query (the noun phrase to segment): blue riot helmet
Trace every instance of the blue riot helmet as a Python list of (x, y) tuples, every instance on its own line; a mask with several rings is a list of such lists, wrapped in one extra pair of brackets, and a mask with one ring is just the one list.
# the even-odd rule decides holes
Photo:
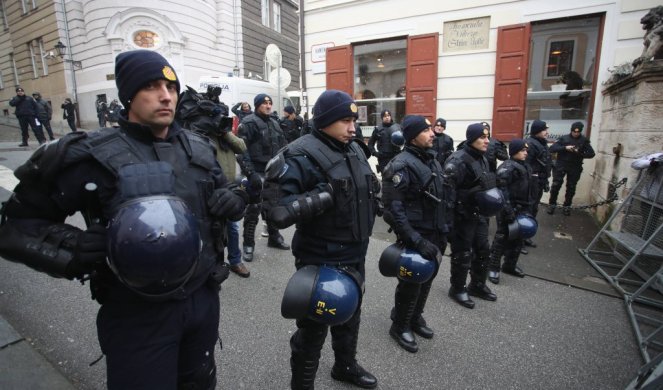
[(495, 188), (490, 188), (492, 189), (477, 192), (474, 197), (479, 213), (480, 214), (487, 217), (495, 216), (503, 207), (505, 202), (502, 193), (499, 189)]
[(401, 130), (397, 130), (391, 134), (391, 143), (396, 146), (399, 147), (403, 147), (405, 143), (405, 139)]
[(512, 223), (508, 225), (508, 240), (523, 239), (528, 239), (534, 237), (538, 229), (538, 224), (535, 218), (529, 215), (523, 214), (519, 214)]
[(130, 289), (146, 298), (158, 300), (167, 298), (178, 292), (187, 282), (193, 274), (197, 265), (202, 244), (198, 221), (183, 201), (177, 197), (166, 195), (138, 197), (127, 201), (119, 206), (116, 213), (109, 223), (108, 232), (108, 264), (119, 280)]
[(389, 246), (384, 250), (380, 257), (379, 264), (379, 270), (383, 276), (392, 277), (396, 277), (404, 281), (417, 284), (425, 283), (431, 278), (435, 271), (436, 265), (434, 261), (427, 260), (414, 250), (407, 248), (403, 248), (400, 244), (396, 243)]
[(284, 318), (300, 319), (308, 318), (330, 326), (339, 325), (348, 321), (354, 314), (359, 305), (362, 293), (360, 275), (352, 268), (339, 268), (322, 265), (308, 265), (299, 269), (290, 279), (285, 290), (281, 306), (281, 313)]

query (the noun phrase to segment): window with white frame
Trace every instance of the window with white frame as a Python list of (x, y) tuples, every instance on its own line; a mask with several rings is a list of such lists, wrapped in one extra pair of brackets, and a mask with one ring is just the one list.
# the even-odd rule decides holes
[(270, 15), (270, 13), (269, 0), (261, 0), (261, 8), (262, 24), (265, 26), (269, 27)]
[(6, 14), (5, 1), (6, 0), (0, 0), (0, 12), (2, 19), (3, 28), (6, 29), (8, 29), (8, 23)]
[(279, 3), (275, 2), (273, 4), (273, 29), (278, 32), (281, 32), (281, 6)]
[(43, 39), (39, 38), (37, 41), (39, 52), (39, 57), (42, 69), (42, 75), (47, 77), (48, 73), (48, 66), (46, 58), (45, 59), (46, 53), (44, 46)]
[(33, 10), (37, 8), (37, 0), (21, 0), (22, 10), (24, 14), (30, 12), (28, 11)]
[(14, 77), (15, 84), (17, 87), (20, 83), (19, 81), (18, 70), (15, 59), (13, 53), (10, 53), (10, 58), (12, 66), (13, 73)]
[(35, 47), (34, 49), (33, 42), (35, 41), (32, 41), (27, 44), (30, 56), (30, 62), (32, 69), (33, 74), (33, 78), (38, 78), (37, 61)]
[(0, 69), (0, 90), (4, 89), (4, 77), (2, 69)]

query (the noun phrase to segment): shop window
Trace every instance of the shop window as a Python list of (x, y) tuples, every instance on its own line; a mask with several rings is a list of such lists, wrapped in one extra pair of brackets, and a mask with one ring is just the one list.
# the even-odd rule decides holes
[(529, 134), (529, 126), (533, 120), (538, 119), (546, 121), (549, 127), (549, 138), (554, 140), (569, 132), (572, 123), (578, 121), (583, 122), (587, 130), (590, 119), (590, 107), (593, 96), (594, 85), (593, 80), (594, 70), (598, 52), (601, 17), (596, 15), (578, 18), (532, 24), (531, 31), (530, 57), (525, 118), (525, 135)]
[(353, 47), (354, 57), (354, 96), (359, 109), (359, 125), (370, 134), (373, 127), (381, 123), (380, 112), (386, 109), (391, 111), (395, 121), (400, 123), (405, 115), (405, 91), (407, 52), (407, 39), (392, 40), (358, 44)]

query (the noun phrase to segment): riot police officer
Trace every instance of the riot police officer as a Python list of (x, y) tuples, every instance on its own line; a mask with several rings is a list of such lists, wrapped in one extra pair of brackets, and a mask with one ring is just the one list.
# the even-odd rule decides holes
[(453, 153), (454, 149), (454, 142), (452, 138), (445, 133), (446, 127), (446, 120), (442, 118), (437, 118), (434, 124), (433, 129), (435, 136), (434, 142), (432, 148), (436, 153), (436, 158), (443, 167), (447, 158)]
[[(475, 304), (469, 295), (493, 302), (498, 298), (486, 285), (488, 258), (489, 260), (488, 226), (488, 217), (496, 214), (503, 205), (503, 200), (496, 186), (495, 176), (489, 169), (488, 163), (484, 155), (488, 149), (489, 133), (481, 123), (475, 123), (467, 126), (465, 148), (453, 153), (445, 163), (445, 175), (456, 190), (456, 201), (452, 234), (450, 235), (451, 253), (451, 272), (449, 296), (464, 307), (472, 309)], [(468, 270), (471, 275), (471, 281), (466, 288)]]
[[(269, 219), (282, 228), (297, 223), (292, 245), (296, 269), (309, 265), (325, 265), (355, 270), (362, 283), (365, 275), (364, 263), (378, 205), (380, 186), (368, 163), (366, 146), (355, 139), (355, 121), (358, 115), (357, 105), (347, 93), (336, 90), (327, 90), (320, 95), (313, 109), (315, 127), (310, 134), (304, 135), (292, 143), (270, 162), (266, 175), (267, 180), (278, 183), (278, 196), (270, 210)], [(292, 379), (292, 389), (313, 389), (322, 348), (330, 326), (305, 317), (296, 320), (297, 330), (290, 339)], [(357, 363), (356, 356), (361, 309), (360, 304), (348, 321), (331, 327), (335, 363), (331, 372), (332, 378), (364, 388), (377, 387), (377, 379)]]
[(381, 117), (382, 123), (378, 126), (375, 127), (368, 142), (368, 146), (372, 155), (376, 156), (378, 160), (377, 170), (380, 174), (386, 165), (394, 156), (400, 152), (400, 147), (393, 144), (391, 140), (391, 135), (395, 132), (401, 130), (399, 125), (393, 121), (393, 117), (391, 111), (386, 109), (381, 112)]
[[(212, 239), (214, 226), (223, 226), (226, 220), (241, 220), (246, 201), (246, 193), (228, 185), (214, 157), (214, 150), (207, 139), (181, 128), (173, 121), (180, 85), (177, 75), (165, 58), (153, 51), (136, 50), (118, 54), (114, 70), (120, 98), (127, 108), (120, 119), (120, 127), (90, 132), (74, 132), (38, 149), (28, 161), (15, 171), (20, 182), (11, 198), (3, 207), (4, 221), (0, 234), (0, 253), (4, 258), (21, 263), (56, 277), (85, 280), (89, 277), (93, 297), (102, 304), (97, 319), (99, 342), (107, 363), (107, 385), (109, 389), (148, 388), (158, 389), (177, 388), (214, 389), (216, 384), (214, 351), (218, 338), (219, 312), (219, 284), (227, 274)], [(66, 217), (80, 210), (88, 223), (86, 231), (64, 223)]]
[[(538, 120), (534, 120), (530, 128), (530, 136), (526, 140), (529, 148), (526, 160), (526, 163), (531, 167), (533, 176), (537, 185), (532, 212), (533, 216), (536, 217), (538, 212), (538, 206), (542, 197), (544, 192), (548, 192), (550, 188), (548, 183), (552, 168), (552, 161), (547, 142), (548, 130), (548, 126), (545, 121)], [(529, 239), (524, 241), (525, 245), (535, 247), (536, 245)]]
[[(489, 144), (485, 156), (489, 165), (490, 172), (496, 173), (497, 169), (497, 160), (504, 161), (509, 159), (507, 151), (506, 145), (500, 141), (490, 136), (490, 132), (491, 128), (487, 122), (480, 122), (489, 133)], [(463, 141), (458, 145), (457, 150), (462, 150), (465, 146), (465, 141)]]
[[(261, 188), (266, 166), (269, 160), (283, 147), (288, 143), (277, 120), (271, 116), (272, 102), (271, 97), (265, 94), (258, 94), (254, 99), (255, 112), (244, 117), (238, 128), (238, 136), (244, 140), (247, 146), (247, 150), (242, 156), (242, 165), (244, 172), (249, 179), (253, 188)], [(266, 205), (262, 205), (260, 199), (255, 199), (247, 208), (243, 226), (243, 252), (244, 260), (249, 262), (253, 260), (255, 244), (255, 232), (262, 209), (263, 219), (267, 222), (268, 242), (267, 246), (288, 251), (291, 247), (286, 244), (278, 229), (265, 217)]]
[(497, 214), (497, 228), (491, 248), (488, 279), (495, 284), (499, 284), (501, 259), (504, 254), (504, 263), (501, 269), (506, 273), (519, 277), (524, 277), (524, 272), (517, 264), (523, 243), (522, 238), (509, 236), (509, 224), (513, 223), (519, 214), (531, 215), (535, 187), (532, 183), (533, 179), (530, 168), (525, 162), (528, 151), (528, 147), (525, 141), (521, 139), (513, 139), (509, 145), (509, 151), (510, 159), (505, 162), (498, 168), (497, 177), (499, 188), (505, 196), (505, 207)]
[(389, 332), (402, 348), (410, 352), (417, 352), (418, 346), (413, 332), (425, 338), (433, 338), (434, 332), (428, 326), (422, 315), (434, 278), (437, 273), (442, 255), (446, 249), (447, 237), (452, 219), (448, 206), (452, 195), (449, 186), (444, 183), (442, 168), (436, 158), (436, 153), (432, 148), (435, 138), (429, 121), (422, 116), (409, 115), (405, 117), (402, 123), (405, 145), (403, 150), (387, 164), (383, 172), (383, 199), (385, 203), (384, 217), (397, 235), (399, 240), (408, 248), (414, 249), (426, 259), (435, 263), (435, 272), (429, 280), (421, 284), (413, 283), (400, 279), (395, 292), (395, 306), (392, 312), (392, 325)]
[(285, 115), (279, 119), (279, 124), (285, 136), (288, 143), (292, 142), (300, 136), (303, 126), (303, 119), (296, 115), (294, 107), (290, 106), (286, 106), (283, 111)]
[(583, 122), (574, 122), (571, 126), (571, 130), (570, 134), (564, 135), (554, 144), (549, 149), (550, 153), (557, 153), (557, 158), (553, 170), (553, 179), (550, 194), (548, 214), (554, 214), (557, 203), (557, 199), (565, 176), (567, 180), (563, 212), (564, 215), (570, 215), (570, 208), (575, 191), (583, 169), (583, 160), (593, 158), (595, 154), (589, 140), (581, 134), (584, 127)]

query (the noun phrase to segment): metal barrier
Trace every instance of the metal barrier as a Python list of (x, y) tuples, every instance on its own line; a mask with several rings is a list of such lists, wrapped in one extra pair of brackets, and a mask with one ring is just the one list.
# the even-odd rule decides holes
[(586, 249), (578, 249), (584, 258), (600, 273), (605, 277), (618, 292), (622, 294), (641, 354), (646, 364), (636, 379), (646, 380), (648, 375), (657, 372), (656, 376), (660, 375), (660, 370), (653, 370), (663, 359), (663, 162), (656, 161), (648, 168), (641, 171), (636, 184), (622, 203), (614, 211), (608, 220)]

